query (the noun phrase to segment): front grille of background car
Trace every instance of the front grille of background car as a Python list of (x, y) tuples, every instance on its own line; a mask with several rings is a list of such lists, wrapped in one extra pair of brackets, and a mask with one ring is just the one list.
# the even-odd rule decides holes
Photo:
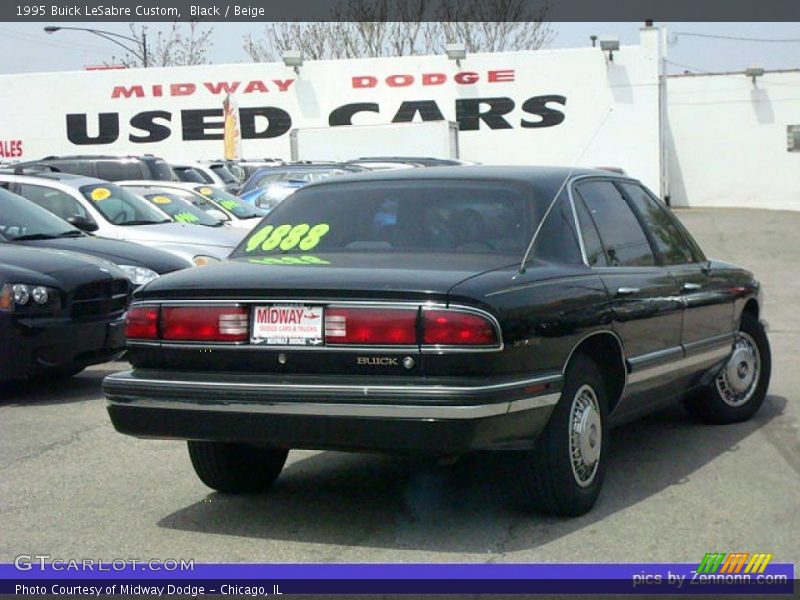
[(115, 316), (121, 315), (127, 308), (130, 297), (130, 285), (128, 279), (117, 279), (115, 280), (96, 282), (79, 286), (73, 294), (71, 309), (71, 316), (78, 319), (85, 318), (93, 318)]

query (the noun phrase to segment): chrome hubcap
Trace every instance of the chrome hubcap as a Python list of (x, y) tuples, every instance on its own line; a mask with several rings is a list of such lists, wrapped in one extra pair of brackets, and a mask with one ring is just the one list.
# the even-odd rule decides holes
[(601, 452), (602, 440), (602, 428), (598, 400), (595, 392), (591, 386), (585, 384), (576, 393), (573, 399), (570, 414), (570, 456), (573, 475), (577, 484), (582, 487), (586, 487), (592, 483), (597, 472)]
[(760, 355), (755, 342), (751, 336), (744, 332), (740, 332), (731, 354), (726, 363), (716, 378), (716, 384), (718, 392), (725, 403), (734, 407), (742, 406), (751, 398), (758, 384), (760, 373)]

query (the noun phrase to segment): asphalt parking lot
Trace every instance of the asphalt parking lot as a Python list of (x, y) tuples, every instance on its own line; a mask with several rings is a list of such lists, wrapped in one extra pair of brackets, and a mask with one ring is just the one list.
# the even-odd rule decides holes
[(773, 379), (765, 406), (749, 424), (713, 427), (696, 424), (678, 406), (614, 431), (607, 482), (596, 509), (580, 519), (568, 520), (541, 517), (521, 510), (511, 463), (501, 456), (475, 456), (446, 468), (418, 460), (295, 450), (272, 491), (262, 496), (230, 497), (211, 492), (195, 478), (183, 443), (139, 440), (117, 434), (109, 423), (100, 389), (102, 377), (126, 366), (120, 362), (93, 368), (70, 381), (53, 384), (17, 383), (0, 387), (0, 561), (10, 561), (19, 554), (47, 554), (60, 558), (180, 558), (206, 562), (591, 562), (698, 562), (706, 552), (770, 552), (776, 562), (800, 562), (800, 321), (797, 315), (800, 281), (800, 213), (723, 209), (696, 209), (677, 212), (709, 255), (751, 267), (764, 284), (773, 358)]

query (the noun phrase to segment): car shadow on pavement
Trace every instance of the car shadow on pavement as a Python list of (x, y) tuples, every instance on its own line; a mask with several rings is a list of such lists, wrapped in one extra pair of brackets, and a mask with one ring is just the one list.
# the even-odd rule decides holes
[(741, 441), (783, 414), (787, 401), (781, 396), (768, 396), (760, 412), (748, 423), (724, 426), (708, 426), (693, 421), (679, 405), (613, 430), (605, 487), (597, 505), (589, 514), (573, 520), (541, 516), (524, 508), (513, 457), (499, 453), (474, 454), (449, 467), (441, 467), (428, 460), (326, 452), (319, 452), (289, 463), (268, 494), (249, 496), (232, 496), (214, 493), (163, 518), (157, 524), (168, 529), (302, 543), (343, 545), (354, 547), (492, 554), (535, 548), (582, 529), (645, 500), (667, 488), (687, 482), (698, 469), (725, 453), (738, 451)]
[(101, 396), (101, 384), (104, 377), (120, 370), (119, 363), (111, 363), (88, 369), (75, 376), (67, 378), (57, 378), (23, 379), (4, 382), (0, 382), (0, 406), (16, 404), (37, 405), (45, 405), (66, 404), (95, 399)]

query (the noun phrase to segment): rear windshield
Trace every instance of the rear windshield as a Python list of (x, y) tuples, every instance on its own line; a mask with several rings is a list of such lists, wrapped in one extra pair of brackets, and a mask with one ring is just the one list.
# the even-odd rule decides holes
[(194, 168), (175, 168), (174, 170), (181, 181), (195, 183), (211, 183), (211, 178)]
[(296, 181), (306, 183), (321, 181), (333, 176), (348, 174), (346, 170), (325, 168), (326, 169), (303, 169), (275, 170), (269, 171), (257, 177), (253, 185), (247, 186), (251, 189), (265, 187), (272, 183), (281, 182)]
[(238, 197), (217, 187), (207, 186), (196, 186), (195, 191), (210, 199), (240, 219), (261, 218), (267, 214), (266, 212), (249, 204)]
[(116, 185), (109, 183), (103, 183), (83, 186), (79, 188), (84, 197), (110, 222), (117, 225), (135, 225), (161, 223), (170, 221), (167, 217), (142, 198)]
[(188, 201), (171, 191), (151, 188), (127, 188), (132, 192), (142, 197), (170, 216), (174, 221), (205, 226), (221, 226), (222, 222)]
[(371, 181), (305, 188), (280, 203), (236, 250), (232, 256), (268, 255), (286, 252), (466, 252), (522, 255), (531, 236), (533, 219), (526, 189), (512, 184), (471, 181)]
[(169, 164), (162, 159), (152, 159), (147, 161), (151, 174), (151, 179), (162, 181), (175, 181), (177, 178)]
[(213, 172), (217, 174), (224, 183), (229, 184), (234, 184), (239, 183), (238, 179), (234, 175), (228, 168), (226, 165), (220, 164), (218, 165), (211, 165), (210, 167)]

